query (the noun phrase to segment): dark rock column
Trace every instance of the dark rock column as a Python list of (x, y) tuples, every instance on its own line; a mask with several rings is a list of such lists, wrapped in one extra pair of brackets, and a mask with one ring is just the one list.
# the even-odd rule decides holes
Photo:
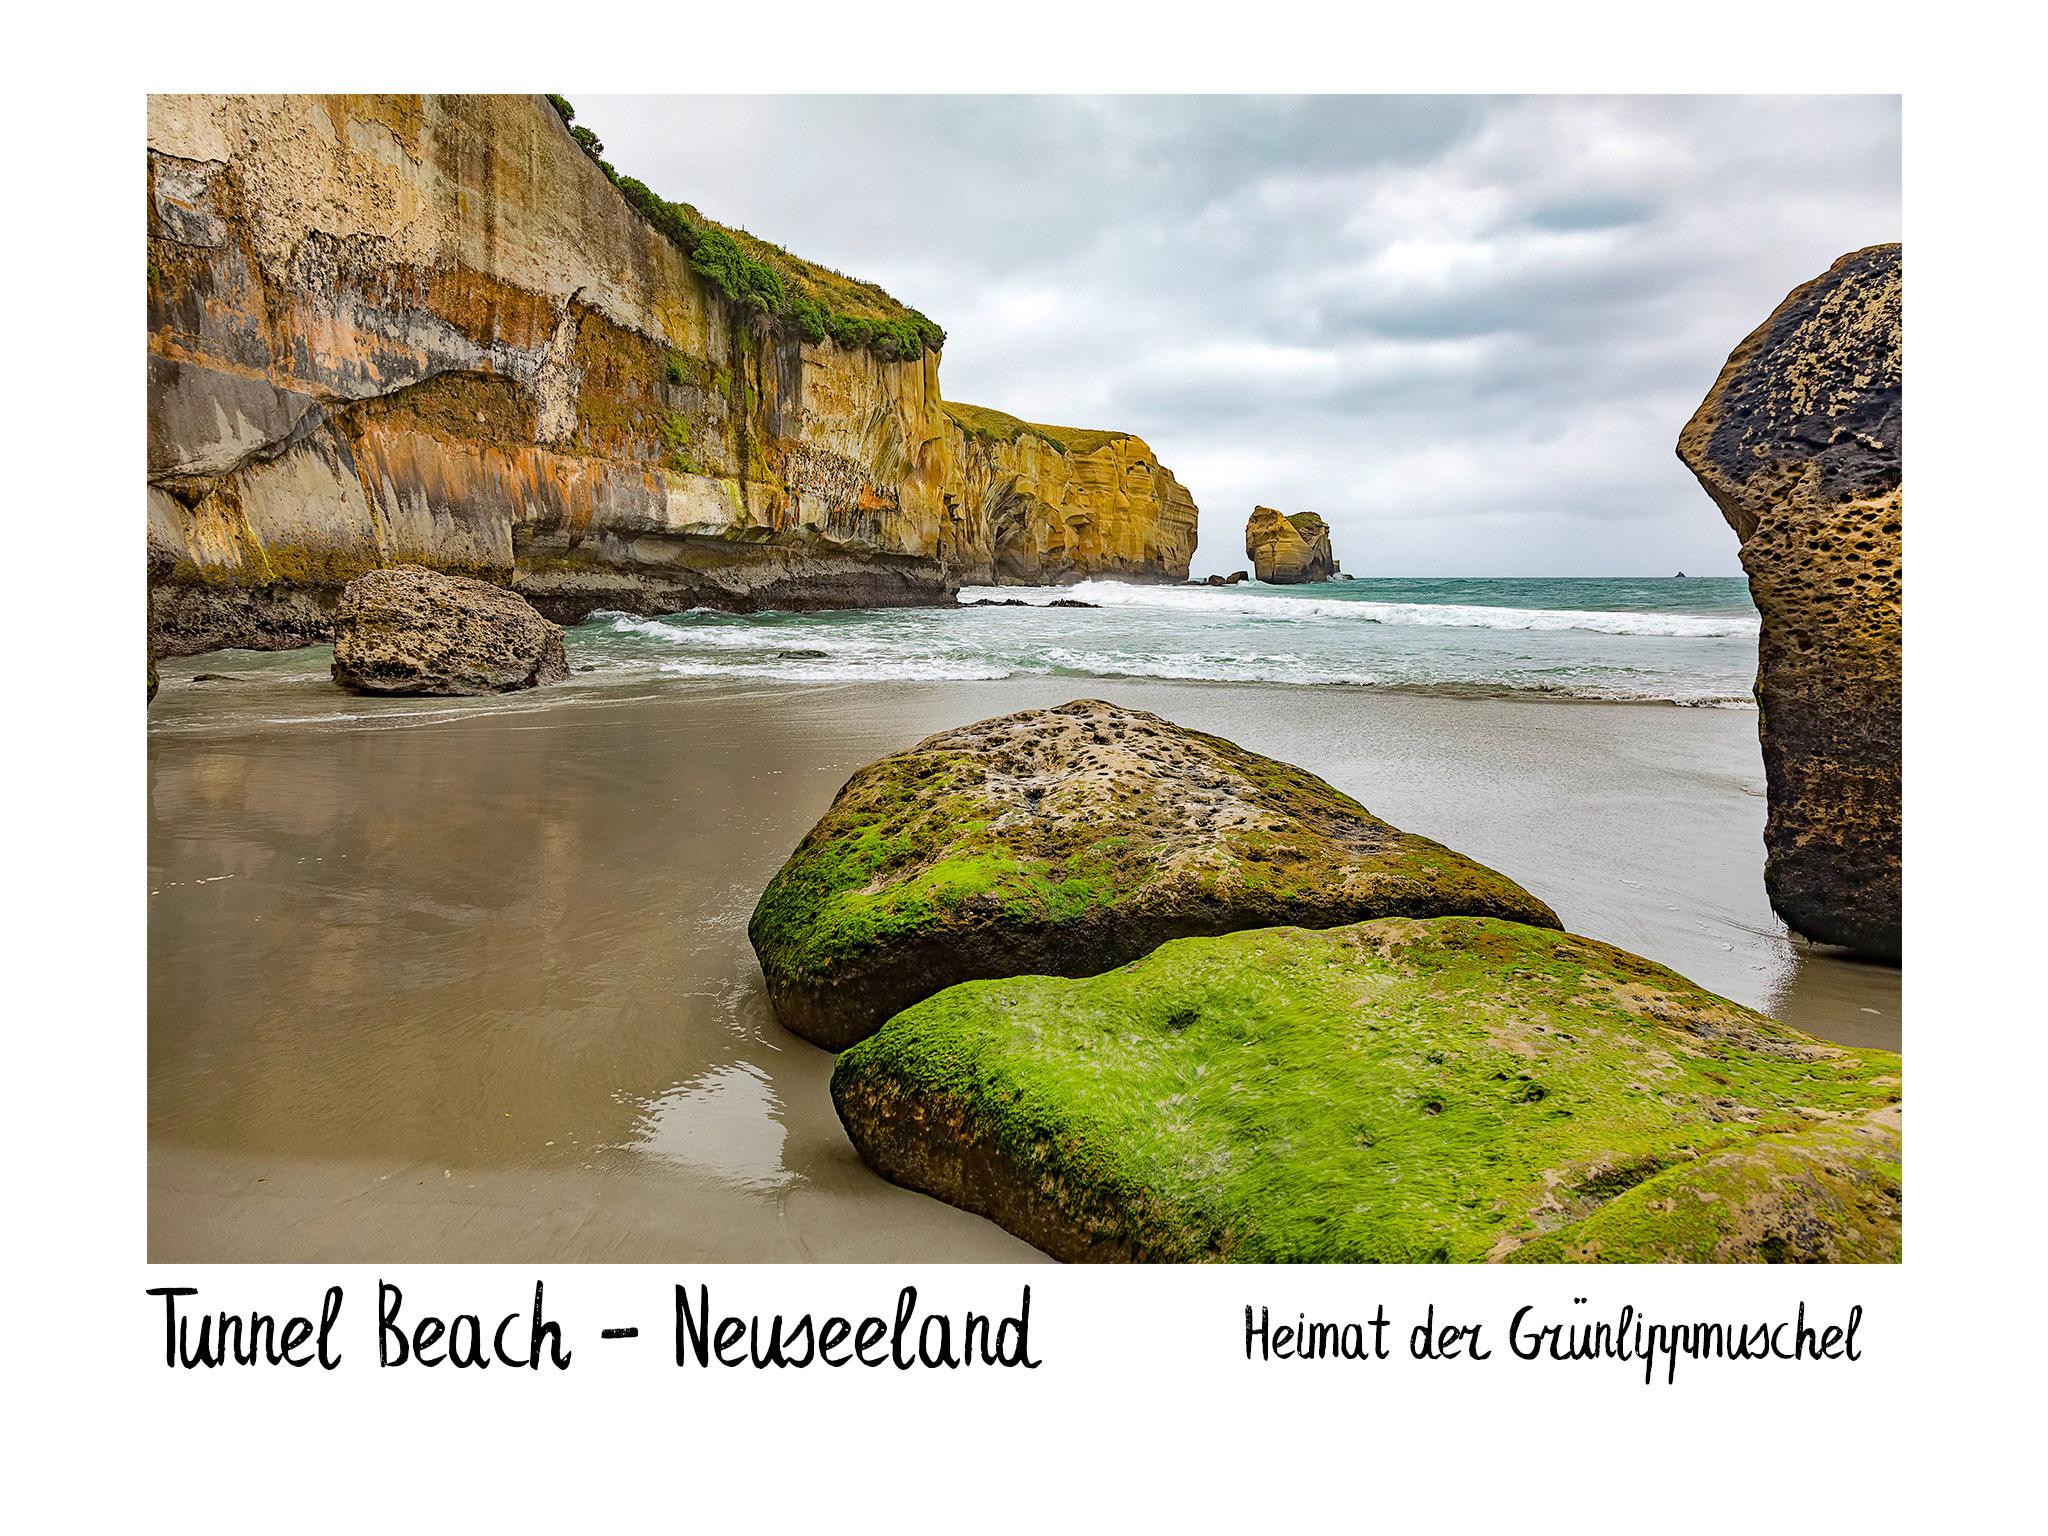
[(1678, 450), (1742, 540), (1741, 556), (1762, 621), (1757, 692), (1769, 797), (1766, 881), (1773, 907), (1796, 932), (1894, 961), (1901, 951), (1902, 252), (1890, 243), (1851, 253), (1796, 290), (1737, 348), (1679, 439)]

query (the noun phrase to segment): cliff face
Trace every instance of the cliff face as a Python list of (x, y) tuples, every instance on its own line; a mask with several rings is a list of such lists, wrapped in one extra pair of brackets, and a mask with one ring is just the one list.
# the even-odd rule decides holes
[(1285, 515), (1272, 508), (1257, 507), (1247, 522), (1245, 547), (1258, 581), (1280, 584), (1297, 584), (1327, 581), (1339, 568), (1332, 551), (1327, 523), (1313, 511)]
[(1185, 581), (1197, 536), (1197, 509), (1189, 494), (1140, 439), (1126, 434), (1035, 425), (983, 407), (946, 403), (951, 424), (946, 495), (957, 500), (972, 525), (988, 530), (994, 581), (1045, 585), (1102, 576), (1135, 581)]
[(1769, 798), (1766, 880), (1773, 906), (1792, 928), (1808, 937), (1896, 960), (1901, 949), (1902, 252), (1894, 243), (1852, 253), (1795, 291), (1737, 348), (1680, 438), (1678, 450), (1742, 540), (1741, 556), (1760, 615), (1758, 697)]
[[(1163, 525), (1186, 515), (1191, 548), (1193, 505), (1142, 448), (1011, 467), (969, 444), (940, 402), (935, 352), (905, 362), (801, 334), (730, 302), (621, 196), (542, 97), (153, 97), (149, 117), (149, 545), (152, 627), (160, 652), (318, 640), (342, 583), (366, 570), (408, 561), (513, 586), (550, 617), (569, 622), (600, 606), (653, 613), (697, 606), (794, 608), (947, 601), (961, 581), (992, 578), (1000, 543), (1086, 574), (1092, 560), (1170, 563), (1179, 532), (1147, 539), (1139, 499), (1105, 492), (1141, 460), (1179, 499), (1154, 495)], [(1112, 534), (1104, 511), (1129, 508)]]

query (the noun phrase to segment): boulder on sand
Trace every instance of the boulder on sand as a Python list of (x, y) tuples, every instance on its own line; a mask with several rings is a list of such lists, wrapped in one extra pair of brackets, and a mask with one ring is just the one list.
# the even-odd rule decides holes
[(1555, 928), (1552, 910), (1507, 878), (1432, 841), (1394, 829), (1312, 774), (1147, 713), (1092, 699), (979, 722), (934, 736), (857, 772), (764, 891), (748, 928), (778, 1016), (791, 1031), (833, 1050), (867, 1037), (905, 1006), (962, 980), (1023, 974), (1090, 975), (1136, 960), (1168, 939), (1284, 924), (1323, 928), (1379, 916), (1482, 915)]
[(538, 614), (521, 596), (489, 583), (440, 573), (413, 564), (367, 572), (347, 584), (334, 616), (335, 646), (331, 672), (335, 682), (352, 691), (371, 694), (474, 695), (521, 690), (568, 677), (561, 628)]
[(1844, 255), (1828, 272), (1800, 286), (1736, 349), (1680, 438), (1678, 451), (1741, 539), (1741, 557), (1761, 619), (1757, 692), (1769, 799), (1765, 880), (1772, 906), (1794, 930), (1812, 939), (1897, 961), (1902, 945), (1902, 252), (1894, 243)]
[(1824, 1044), (1711, 994), (1656, 964), (1584, 938), (1492, 919), (1395, 919), (1317, 931), (1286, 927), (1168, 943), (1137, 963), (1085, 980), (1026, 975), (957, 986), (910, 1007), (836, 1062), (834, 1104), (860, 1156), (890, 1180), (981, 1214), (1060, 1259), (1180, 1261), (1894, 1261), (1900, 1256), (1899, 1057)]

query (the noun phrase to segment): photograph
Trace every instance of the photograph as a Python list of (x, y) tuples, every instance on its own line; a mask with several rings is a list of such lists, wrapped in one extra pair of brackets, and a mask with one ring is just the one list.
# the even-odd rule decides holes
[(152, 1264), (1898, 1264), (1902, 1245), (1902, 112), (1898, 94), (151, 94), (147, 97), (146, 540), (146, 625), (147, 1257)]
[[(1702, 14), (1598, 0), (1437, 7), (876, 4), (262, 7), (221, 0), (197, 13), (36, 12), (21, 22), (8, 262), (17, 602), (0, 608), (14, 698), (10, 935), (14, 1521), (26, 1529), (394, 1536), (664, 1528), (755, 1533), (1351, 1532), (1921, 1536), (2031, 1529), (2043, 1351), (2028, 1172), (2044, 1046), (2029, 960), (2041, 544), (2026, 438), (2040, 316), (2010, 266), (2034, 251), (2035, 46), (1996, 7), (1729, 0)], [(1905, 650), (1904, 378), (1909, 237), (1915, 370), (1914, 645)]]

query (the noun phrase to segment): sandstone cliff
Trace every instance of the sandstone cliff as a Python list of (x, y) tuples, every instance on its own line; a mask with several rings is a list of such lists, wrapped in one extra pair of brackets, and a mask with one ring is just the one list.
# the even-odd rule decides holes
[(149, 115), (149, 550), (152, 628), (159, 653), (324, 639), (339, 588), (363, 570), (409, 562), (513, 586), (551, 618), (570, 622), (601, 606), (648, 612), (699, 606), (795, 608), (946, 601), (961, 582), (994, 579), (1003, 549), (1014, 578), (1185, 573), (1194, 505), (1134, 438), (1076, 453), (997, 448), (962, 431), (940, 400), (935, 328), (874, 288), (783, 258), (828, 284), (851, 313), (821, 324), (808, 291), (788, 293), (782, 314), (745, 302), (638, 209), (578, 141), (545, 97), (152, 97)]
[(1326, 522), (1312, 511), (1285, 516), (1273, 508), (1257, 507), (1247, 522), (1245, 548), (1258, 580), (1282, 585), (1327, 581), (1338, 571)]
[(1793, 929), (1811, 938), (1896, 960), (1901, 946), (1902, 252), (1892, 243), (1851, 253), (1793, 292), (1735, 351), (1681, 436), (1678, 450), (1742, 540), (1741, 556), (1762, 621), (1757, 691), (1769, 795), (1766, 880), (1773, 906)]
[(1188, 492), (1155, 458), (1145, 442), (1127, 434), (1031, 424), (987, 408), (947, 402), (944, 408), (953, 424), (947, 483), (948, 497), (958, 497), (971, 524), (988, 530), (995, 581), (1030, 584), (1062, 583), (1097, 576), (1136, 581), (1185, 581), (1197, 536), (1197, 509)]

